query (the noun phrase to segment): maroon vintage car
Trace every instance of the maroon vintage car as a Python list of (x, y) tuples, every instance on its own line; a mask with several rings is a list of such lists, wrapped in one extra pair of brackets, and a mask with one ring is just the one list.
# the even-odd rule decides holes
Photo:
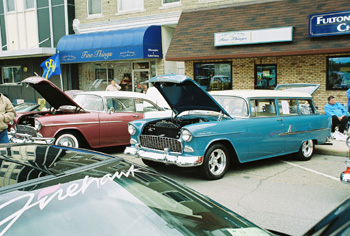
[(23, 137), (55, 138), (55, 144), (64, 146), (77, 147), (87, 147), (96, 148), (120, 145), (128, 145), (130, 142), (130, 136), (127, 129), (127, 123), (133, 120), (145, 118), (145, 114), (164, 114), (163, 109), (159, 107), (145, 94), (132, 92), (112, 91), (101, 91), (79, 92), (74, 95), (73, 99), (63, 92), (50, 81), (38, 76), (34, 76), (23, 80), (21, 84), (27, 84), (34, 88), (51, 106), (47, 111), (31, 112), (19, 114), (14, 121), (14, 128), (10, 135), (10, 139), (14, 142), (26, 142), (27, 138), (23, 140)]

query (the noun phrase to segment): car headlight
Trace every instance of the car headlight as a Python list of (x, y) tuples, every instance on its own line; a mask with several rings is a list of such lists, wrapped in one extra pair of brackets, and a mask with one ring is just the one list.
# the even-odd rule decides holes
[(130, 135), (134, 135), (136, 133), (136, 129), (133, 125), (129, 124), (128, 125), (128, 131)]
[(41, 124), (36, 118), (34, 121), (34, 127), (37, 129), (35, 130), (40, 130), (41, 128)]
[(182, 131), (181, 136), (184, 141), (186, 142), (190, 142), (192, 140), (192, 136), (193, 137), (191, 132), (185, 129), (183, 130)]

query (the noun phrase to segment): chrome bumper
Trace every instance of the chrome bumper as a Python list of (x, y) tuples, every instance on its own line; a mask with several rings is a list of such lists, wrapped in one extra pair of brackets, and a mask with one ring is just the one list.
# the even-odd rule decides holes
[(142, 150), (136, 147), (126, 147), (124, 154), (136, 155), (137, 157), (148, 160), (168, 164), (172, 164), (176, 165), (180, 167), (193, 167), (201, 165), (203, 162), (203, 157), (199, 156), (186, 156), (170, 154), (165, 150), (164, 152), (151, 152)]
[(55, 140), (54, 138), (33, 137), (32, 136), (28, 134), (24, 134), (18, 133), (12, 131), (8, 133), (9, 141), (13, 143), (26, 143), (45, 144), (53, 144)]

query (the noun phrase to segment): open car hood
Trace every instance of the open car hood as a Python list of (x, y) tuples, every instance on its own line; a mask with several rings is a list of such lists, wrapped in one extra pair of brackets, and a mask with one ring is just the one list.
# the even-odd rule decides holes
[(23, 84), (25, 84), (29, 85), (35, 89), (50, 105), (56, 109), (57, 109), (61, 106), (74, 106), (82, 109), (81, 107), (66, 94), (54, 84), (50, 81), (42, 77), (37, 76), (33, 76), (27, 78), (20, 82)]
[(311, 95), (318, 89), (320, 85), (318, 84), (299, 83), (294, 83), (296, 84), (281, 84), (276, 86), (275, 90), (282, 90), (296, 92), (302, 92), (307, 93)]
[(172, 109), (176, 116), (185, 111), (198, 110), (210, 111), (221, 112), (226, 115), (230, 117), (230, 116), (219, 104), (215, 99), (204, 90), (193, 80), (187, 76), (183, 75), (168, 74), (168, 75), (157, 76), (147, 81), (152, 83), (159, 91)]

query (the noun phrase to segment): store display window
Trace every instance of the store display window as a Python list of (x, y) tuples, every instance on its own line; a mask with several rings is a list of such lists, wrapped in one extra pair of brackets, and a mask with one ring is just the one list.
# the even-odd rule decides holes
[(232, 89), (232, 67), (231, 63), (225, 63), (194, 63), (194, 79), (203, 89), (208, 91), (217, 90), (227, 90)]
[(344, 57), (328, 57), (327, 60), (327, 72), (326, 89), (329, 90), (346, 90), (350, 88), (350, 56), (346, 56)]
[(277, 65), (273, 64), (274, 65), (255, 65), (255, 83), (254, 85), (255, 89), (273, 89), (276, 87), (277, 83)]

